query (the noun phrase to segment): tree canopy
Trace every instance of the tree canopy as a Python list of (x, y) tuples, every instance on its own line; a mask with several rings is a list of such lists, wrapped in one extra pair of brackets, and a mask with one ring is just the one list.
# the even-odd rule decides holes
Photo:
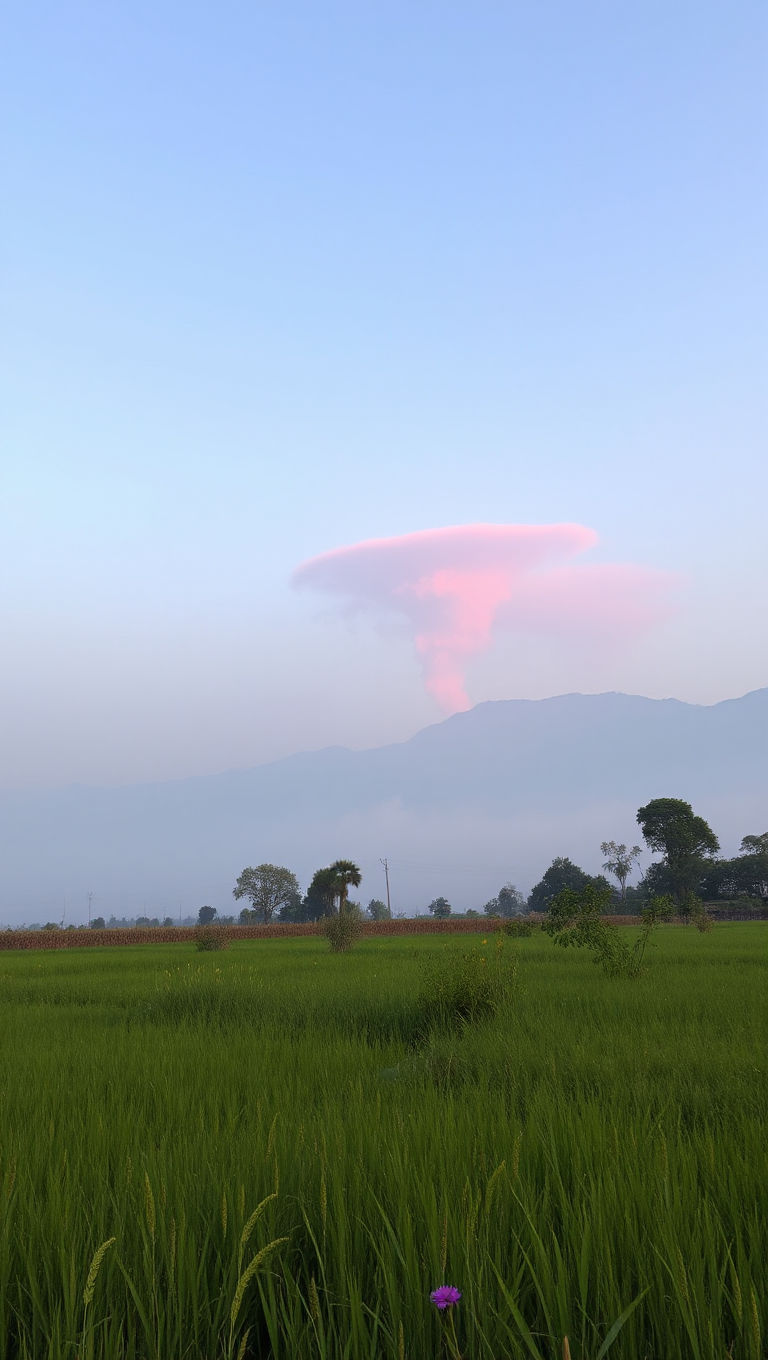
[(367, 910), (370, 917), (375, 921), (381, 921), (390, 919), (390, 913), (385, 902), (379, 899), (370, 899)]
[(483, 910), (486, 915), (508, 918), (524, 914), (526, 906), (524, 895), (512, 883), (508, 883), (499, 890), (497, 895), (486, 903)]
[(433, 900), (428, 907), (428, 911), (437, 919), (447, 919), (452, 913), (452, 908), (449, 902), (442, 896)]
[(620, 885), (622, 903), (626, 900), (626, 881), (632, 871), (633, 862), (638, 858), (641, 852), (641, 847), (636, 845), (629, 849), (624, 843), (617, 844), (613, 841), (601, 843), (601, 851), (607, 857), (602, 866), (615, 876)]
[(741, 898), (756, 898), (764, 902), (768, 901), (768, 832), (761, 835), (745, 835), (742, 840), (739, 853), (734, 858), (714, 860), (704, 875), (700, 889), (702, 897), (711, 900)]
[(551, 902), (565, 889), (571, 889), (576, 892), (580, 892), (588, 886), (592, 886), (610, 895), (610, 887), (603, 875), (591, 876), (573, 862), (567, 857), (559, 857), (554, 859), (540, 881), (533, 888), (528, 899), (528, 910), (540, 912), (548, 912)]
[(284, 867), (266, 863), (254, 867), (248, 867), (241, 873), (232, 894), (236, 899), (247, 898), (251, 903), (251, 908), (257, 919), (269, 923), (276, 912), (299, 896), (299, 884), (295, 874)]
[(350, 886), (359, 886), (362, 879), (361, 869), (351, 860), (339, 859), (330, 866), (329, 872), (335, 875), (335, 896), (339, 903), (339, 915), (344, 914), (348, 898), (348, 890)]
[(694, 813), (691, 805), (683, 800), (671, 798), (657, 798), (638, 810), (636, 818), (648, 848), (663, 855), (662, 874), (649, 872), (646, 876), (658, 890), (662, 878), (678, 906), (683, 906), (687, 898), (696, 893), (713, 857), (720, 848), (718, 838), (705, 820)]

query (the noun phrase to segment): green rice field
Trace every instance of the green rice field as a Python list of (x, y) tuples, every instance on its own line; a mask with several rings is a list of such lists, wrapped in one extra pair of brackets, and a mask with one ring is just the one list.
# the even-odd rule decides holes
[[(502, 947), (517, 976), (499, 1012), (468, 1024), (422, 1026), (418, 1003), (425, 980), (475, 948), (495, 967), (495, 938), (365, 938), (351, 954), (331, 955), (323, 938), (242, 941), (225, 952), (202, 954), (187, 944), (81, 950), (4, 952), (0, 956), (0, 1357), (141, 1359), (412, 1360), (563, 1356), (566, 1335), (573, 1360), (761, 1360), (768, 1352), (768, 925), (727, 923), (703, 935), (691, 928), (664, 926), (652, 944), (647, 974), (636, 982), (605, 978), (583, 951), (560, 949), (540, 933)], [(428, 1297), (442, 1283), (461, 1289), (461, 1302), (442, 1319)]]

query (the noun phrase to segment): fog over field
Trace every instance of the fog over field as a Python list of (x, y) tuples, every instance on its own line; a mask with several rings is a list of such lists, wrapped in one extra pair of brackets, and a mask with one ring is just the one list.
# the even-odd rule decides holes
[(768, 824), (765, 772), (768, 759), (768, 688), (732, 700), (706, 706), (613, 693), (483, 703), (420, 731), (408, 741), (364, 751), (333, 747), (215, 776), (114, 788), (79, 787), (2, 795), (2, 920), (12, 924), (50, 919), (78, 923), (86, 919), (88, 891), (94, 915), (186, 915), (208, 902), (223, 912), (233, 912), (232, 886), (243, 866), (271, 860), (292, 867), (305, 887), (314, 869), (340, 856), (353, 856), (363, 867), (362, 901), (385, 893), (381, 857), (389, 858), (394, 912), (418, 913), (438, 894), (446, 895), (456, 910), (481, 907), (508, 879), (527, 892), (555, 855), (568, 855), (591, 872), (599, 868), (601, 840), (640, 841), (635, 809), (655, 796), (686, 798), (716, 829), (724, 854), (734, 853), (743, 834), (764, 832)]

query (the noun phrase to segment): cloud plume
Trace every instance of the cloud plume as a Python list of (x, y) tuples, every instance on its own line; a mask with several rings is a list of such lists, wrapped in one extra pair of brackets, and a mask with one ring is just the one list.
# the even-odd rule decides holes
[(395, 612), (406, 622), (423, 670), (426, 688), (448, 712), (471, 706), (463, 684), (468, 659), (489, 648), (494, 628), (541, 633), (563, 638), (578, 636), (613, 642), (633, 637), (668, 614), (667, 595), (675, 579), (668, 573), (630, 564), (593, 564), (571, 561), (599, 541), (595, 530), (569, 523), (546, 525), (476, 524), (425, 530), (397, 537), (371, 540), (326, 552), (301, 564), (293, 574), (293, 584), (341, 597), (348, 608)]

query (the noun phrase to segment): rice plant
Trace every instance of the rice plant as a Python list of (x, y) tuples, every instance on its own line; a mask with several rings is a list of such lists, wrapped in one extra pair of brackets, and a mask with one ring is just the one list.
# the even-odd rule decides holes
[[(322, 938), (234, 943), (227, 954), (182, 956), (178, 946), (2, 953), (0, 972), (0, 1358), (11, 1360), (316, 1360), (421, 1360), (457, 1351), (465, 1360), (562, 1360), (765, 1360), (768, 1190), (765, 1174), (768, 926), (717, 923), (709, 934), (667, 925), (651, 940), (652, 967), (634, 982), (602, 976), (582, 951), (558, 950), (540, 933), (503, 946), (518, 963), (514, 985), (497, 1006), (477, 1006), (455, 1023), (449, 1006), (423, 1033), (419, 999), (429, 975), (446, 977), (472, 950), (434, 938), (361, 938), (353, 954), (332, 954)], [(470, 982), (496, 966), (496, 939), (476, 942)], [(462, 1294), (449, 1323), (429, 1297), (449, 1285)]]

